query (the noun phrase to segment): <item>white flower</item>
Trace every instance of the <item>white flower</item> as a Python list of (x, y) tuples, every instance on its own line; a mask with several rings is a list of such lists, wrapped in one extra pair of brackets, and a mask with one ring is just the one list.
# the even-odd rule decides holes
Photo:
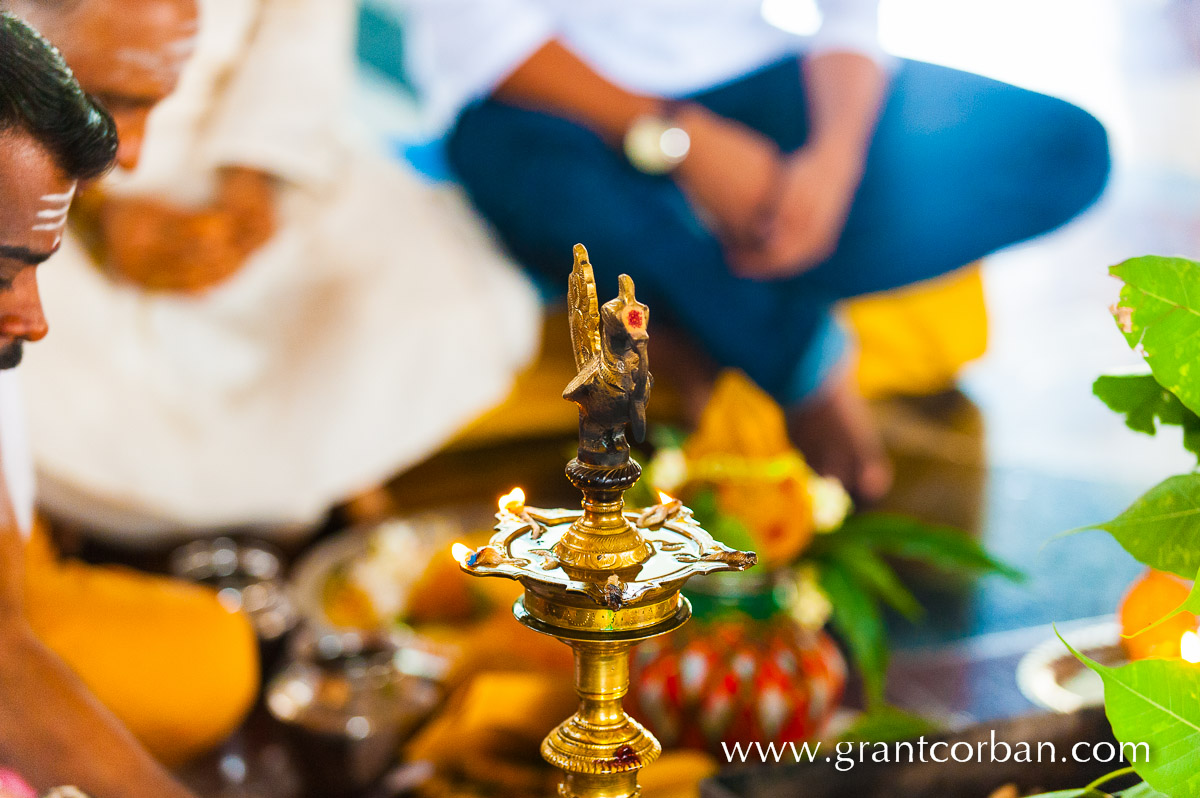
[(814, 527), (817, 532), (829, 532), (839, 528), (852, 508), (852, 500), (837, 478), (814, 476), (809, 481), (809, 491), (812, 498)]
[(831, 616), (833, 608), (830, 601), (818, 583), (816, 568), (810, 562), (795, 569), (796, 578), (789, 593), (787, 604), (788, 610), (793, 619), (804, 628), (814, 630), (822, 628)]
[(651, 462), (648, 469), (648, 478), (651, 485), (655, 488), (670, 492), (675, 491), (687, 481), (688, 475), (688, 466), (686, 458), (682, 450), (678, 448), (662, 449), (656, 455)]
[(351, 582), (370, 598), (372, 609), (379, 618), (389, 621), (400, 617), (406, 612), (414, 586), (421, 577), (430, 555), (416, 528), (407, 521), (395, 519), (382, 524), (370, 533), (365, 556), (356, 558), (350, 566), (348, 575)]

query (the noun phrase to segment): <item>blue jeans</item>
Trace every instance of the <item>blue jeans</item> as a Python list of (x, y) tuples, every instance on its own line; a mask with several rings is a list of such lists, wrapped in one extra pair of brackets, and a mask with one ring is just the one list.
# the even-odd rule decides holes
[[(784, 404), (800, 401), (817, 386), (840, 350), (830, 308), (841, 299), (898, 287), (946, 273), (1004, 247), (1057, 228), (1087, 208), (1100, 195), (1110, 168), (1106, 131), (1093, 116), (1066, 102), (968, 73), (919, 62), (902, 62), (893, 78), (848, 220), (834, 254), (820, 265), (793, 278), (768, 283), (742, 279), (729, 272), (720, 242), (701, 224), (672, 179), (640, 174), (589, 130), (565, 119), (486, 100), (465, 109), (448, 141), (449, 160), (475, 205), (493, 224), (513, 255), (530, 269), (563, 284), (571, 266), (571, 246), (580, 241), (588, 247), (602, 297), (615, 295), (617, 274), (630, 273), (654, 318), (685, 330), (719, 365), (740, 368)], [(784, 152), (802, 147), (810, 130), (799, 62), (789, 59), (693, 97), (716, 113), (745, 123), (775, 140)]]

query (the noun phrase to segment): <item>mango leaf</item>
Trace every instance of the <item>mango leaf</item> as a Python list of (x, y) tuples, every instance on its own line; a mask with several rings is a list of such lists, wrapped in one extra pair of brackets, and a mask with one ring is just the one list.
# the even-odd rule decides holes
[(845, 642), (851, 656), (862, 676), (869, 709), (882, 704), (889, 654), (881, 610), (875, 600), (858, 586), (853, 576), (841, 562), (827, 561), (819, 570), (819, 584), (833, 605), (831, 624)]
[(1142, 782), (1134, 786), (1118, 793), (1119, 798), (1170, 798), (1155, 789), (1145, 782)]
[(656, 449), (682, 448), (687, 439), (688, 435), (681, 427), (665, 424), (656, 424), (650, 428), (649, 436), (651, 442)]
[(1194, 578), (1200, 568), (1200, 474), (1186, 474), (1169, 478), (1150, 490), (1114, 519), (1105, 523), (1088, 526), (1083, 529), (1102, 529), (1108, 532), (1136, 559), (1149, 567), (1174, 573), (1186, 579)]
[(815, 555), (847, 545), (863, 545), (880, 554), (913, 560), (951, 572), (995, 572), (1015, 581), (1022, 581), (1025, 577), (1020, 571), (990, 556), (982, 546), (962, 531), (951, 527), (928, 524), (909, 517), (887, 513), (862, 513), (851, 516), (840, 529), (831, 534), (817, 536), (810, 550)]
[(1150, 435), (1156, 435), (1158, 423), (1181, 427), (1183, 431), (1183, 443), (1185, 448), (1200, 459), (1200, 417), (1189, 409), (1173, 394), (1161, 386), (1152, 374), (1138, 375), (1108, 375), (1099, 377), (1093, 385), (1093, 393), (1112, 410), (1125, 416), (1125, 423), (1132, 430)]
[(704, 488), (693, 495), (689, 502), (695, 518), (716, 540), (730, 547), (741, 550), (752, 551), (758, 546), (752, 534), (741, 521), (734, 517), (720, 512), (716, 494), (711, 488)]
[(875, 595), (911, 622), (919, 620), (924, 614), (924, 609), (910, 591), (902, 584), (890, 565), (864, 545), (848, 545), (836, 549), (820, 559), (831, 558), (841, 563), (857, 583), (860, 589)]
[(1128, 260), (1111, 268), (1110, 273), (1125, 282), (1114, 314), (1118, 325), (1130, 346), (1141, 350), (1157, 381), (1194, 412), (1200, 413), (1200, 370), (1192, 372), (1193, 364), (1200, 364), (1200, 263), (1181, 258), (1147, 256)]
[(1116, 739), (1124, 743), (1147, 743), (1150, 757), (1144, 761), (1132, 762), (1133, 768), (1153, 789), (1171, 796), (1194, 796), (1200, 794), (1200, 667), (1178, 660), (1146, 659), (1117, 668), (1105, 666), (1076, 651), (1063, 640), (1074, 656), (1103, 679), (1105, 690), (1105, 709)]
[(926, 718), (887, 704), (871, 708), (857, 719), (852, 726), (839, 737), (839, 742), (890, 742), (914, 739), (922, 736), (936, 733), (939, 729)]

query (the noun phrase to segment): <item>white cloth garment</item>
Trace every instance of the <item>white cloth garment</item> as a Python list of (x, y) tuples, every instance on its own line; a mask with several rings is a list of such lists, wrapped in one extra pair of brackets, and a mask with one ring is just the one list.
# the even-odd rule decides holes
[(34, 466), (17, 372), (11, 369), (0, 371), (0, 464), (3, 470), (4, 486), (7, 490), (18, 526), (23, 536), (28, 537), (32, 527), (34, 511)]
[(218, 166), (243, 165), (266, 171), (282, 180), (275, 235), (230, 281), (199, 297), (148, 293), (105, 277), (73, 237), (42, 271), (42, 295), (53, 333), (28, 351), (23, 370), (39, 477), (39, 499), (47, 509), (130, 543), (154, 541), (190, 530), (249, 525), (291, 530), (318, 520), (332, 504), (424, 458), (473, 418), (505, 397), (515, 375), (535, 354), (541, 315), (536, 294), (518, 270), (501, 256), (455, 190), (428, 187), (385, 157), (346, 144), (339, 125), (342, 95), (351, 74), (353, 3), (344, 0), (203, 0), (199, 46), (177, 93), (154, 112), (139, 170), (118, 190), (159, 196), (174, 203), (205, 200)]
[(733, 79), (789, 54), (841, 50), (863, 53), (881, 62), (888, 61), (878, 41), (878, 0), (816, 0), (823, 22), (813, 37), (790, 34), (768, 23), (762, 13), (763, 0), (403, 0), (410, 67), (434, 118), (448, 124), (465, 104), (485, 95), (546, 42), (556, 39), (605, 77), (630, 90), (670, 97), (686, 95)]

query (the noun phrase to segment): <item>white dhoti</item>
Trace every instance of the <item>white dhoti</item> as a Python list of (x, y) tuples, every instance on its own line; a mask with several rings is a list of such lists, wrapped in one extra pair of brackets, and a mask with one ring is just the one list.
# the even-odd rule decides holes
[[(293, 528), (315, 523), (336, 502), (428, 456), (469, 421), (505, 397), (515, 375), (535, 354), (541, 317), (536, 294), (521, 274), (499, 254), (461, 197), (452, 189), (430, 188), (384, 157), (340, 145), (318, 157), (325, 180), (287, 182), (277, 209), (278, 232), (230, 281), (198, 297), (151, 293), (108, 279), (71, 237), (39, 277), (52, 334), (28, 351), (22, 369), (42, 504), (50, 511), (129, 542), (156, 541), (193, 530), (245, 526)], [(154, 173), (142, 183), (168, 187), (188, 153), (167, 157), (180, 148), (177, 134), (142, 166)], [(206, 119), (202, 94), (186, 95), (185, 120)], [(222, 59), (235, 61), (238, 48), (226, 45)], [(264, 160), (279, 159), (281, 148), (264, 150)], [(168, 120), (149, 130), (151, 138), (171, 126)]]

